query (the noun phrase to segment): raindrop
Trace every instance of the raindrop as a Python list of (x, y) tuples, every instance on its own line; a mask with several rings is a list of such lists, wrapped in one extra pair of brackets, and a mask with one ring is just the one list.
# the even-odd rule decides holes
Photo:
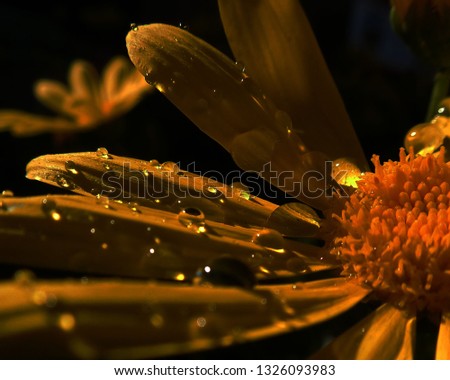
[(286, 269), (291, 272), (296, 273), (303, 273), (311, 271), (309, 267), (303, 259), (299, 258), (295, 257), (297, 258), (292, 258), (286, 261)]
[(60, 187), (71, 190), (75, 188), (77, 186), (71, 181), (72, 180), (61, 175), (57, 175), (56, 178), (56, 182)]
[(149, 161), (149, 165), (158, 169), (162, 168), (161, 167), (161, 165), (159, 161), (155, 159), (153, 159)]
[(14, 195), (13, 191), (9, 190), (3, 190), (1, 194), (1, 197), (14, 197)]
[(405, 138), (404, 143), (406, 150), (413, 148), (416, 154), (425, 155), (428, 153), (433, 153), (438, 147), (442, 145), (445, 135), (442, 129), (432, 123), (423, 123), (415, 126), (409, 130)]
[(244, 63), (239, 61), (236, 61), (235, 64), (236, 68), (242, 73), (244, 73), (246, 69)]
[(76, 320), (73, 314), (69, 313), (64, 313), (60, 314), (57, 320), (57, 326), (62, 330), (66, 332), (72, 331), (74, 328), (76, 324)]
[(99, 147), (96, 152), (96, 155), (101, 158), (106, 159), (110, 159), (112, 158), (107, 149), (103, 147)]
[(77, 175), (79, 174), (79, 172), (77, 168), (77, 166), (73, 161), (69, 160), (65, 162), (65, 169), (72, 174)]
[(138, 25), (135, 23), (131, 23), (130, 26), (130, 31), (138, 31)]
[(261, 246), (267, 249), (277, 253), (285, 253), (284, 246), (284, 239), (282, 235), (277, 231), (272, 229), (264, 228), (254, 234), (252, 238), (252, 242)]
[(220, 286), (236, 286), (249, 289), (254, 287), (256, 283), (256, 279), (254, 274), (250, 268), (246, 264), (241, 261), (227, 256), (220, 257), (213, 260), (201, 269), (198, 274), (199, 283), (205, 283)]
[(166, 161), (168, 162), (164, 162), (161, 166), (161, 170), (165, 175), (170, 176), (179, 172), (180, 170), (179, 166), (175, 163), (171, 161)]
[(357, 166), (353, 163), (352, 163), (350, 159), (344, 158), (339, 158), (334, 160), (332, 164), (332, 172), (331, 174), (333, 179), (339, 184), (352, 187), (357, 188), (357, 183), (361, 178), (361, 172)]
[(232, 187), (232, 188), (238, 192), (239, 196), (240, 197), (244, 199), (249, 200), (251, 199), (251, 193), (248, 187), (240, 182), (240, 181), (233, 182)]
[(164, 325), (165, 321), (163, 315), (162, 315), (159, 313), (154, 313), (154, 314), (150, 316), (150, 323), (153, 327), (157, 328), (161, 328)]
[(127, 207), (132, 211), (134, 212), (132, 213), (138, 213), (140, 214), (141, 212), (138, 207), (138, 203), (134, 202), (128, 202)]
[(35, 281), (36, 279), (35, 275), (32, 271), (28, 270), (20, 270), (14, 273), (14, 280), (17, 285), (24, 287), (28, 287), (32, 285)]
[(178, 217), (178, 221), (185, 226), (188, 227), (194, 226), (199, 227), (199, 226), (204, 224), (205, 220), (205, 216), (201, 210), (194, 208), (190, 207), (184, 209), (179, 212)]

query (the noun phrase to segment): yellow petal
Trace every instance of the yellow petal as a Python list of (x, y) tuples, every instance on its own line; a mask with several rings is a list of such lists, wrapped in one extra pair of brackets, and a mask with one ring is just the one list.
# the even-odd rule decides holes
[(299, 328), (307, 327), (330, 319), (344, 312), (349, 309), (364, 298), (370, 291), (359, 286), (342, 278), (333, 278), (329, 279), (303, 283), (299, 283), (282, 286), (268, 286), (267, 289), (276, 289), (276, 293), (280, 299), (287, 303), (292, 310), (293, 320), (290, 322), (292, 327)]
[[(131, 60), (148, 81), (162, 92), (202, 130), (232, 153), (233, 158), (242, 169), (258, 173), (274, 185), (316, 207), (325, 208), (330, 200), (325, 197), (327, 182), (324, 172), (326, 156), (316, 152), (305, 153), (305, 147), (297, 135), (292, 132), (289, 116), (278, 110), (253, 81), (249, 78), (227, 57), (202, 40), (179, 28), (161, 24), (142, 25), (127, 34), (127, 47)], [(316, 180), (312, 189), (300, 188), (300, 183), (314, 171)], [(288, 174), (288, 181), (281, 180), (282, 174)], [(310, 192), (319, 189), (312, 197)]]
[(442, 314), (436, 350), (436, 360), (450, 360), (450, 313), (448, 312)]
[(362, 170), (367, 167), (365, 156), (354, 131), (338, 91), (325, 62), (312, 30), (298, 0), (250, 0), (246, 1), (234, 0), (219, 0), (220, 12), (227, 37), (236, 59), (245, 66), (246, 73), (255, 80), (280, 109), (288, 113), (293, 120), (293, 129), (299, 133), (307, 149), (323, 151), (333, 159), (348, 156), (352, 157)]
[[(207, 219), (200, 209), (189, 208), (178, 213), (149, 208), (132, 202), (114, 201), (104, 197), (72, 196), (53, 196), (49, 195), (24, 198), (8, 197), (0, 199), (0, 237), (2, 241), (1, 262), (30, 267), (62, 270), (71, 272), (186, 281), (193, 281), (206, 266), (220, 274), (223, 269), (232, 276), (233, 281), (247, 280), (239, 276), (239, 267), (245, 267), (249, 275), (253, 274), (260, 278), (276, 278), (280, 276), (294, 276), (311, 272), (309, 262), (314, 263), (311, 258), (307, 263), (297, 252), (297, 247), (291, 242), (287, 248), (281, 234), (274, 230), (249, 228), (228, 225)], [(59, 182), (63, 188), (69, 189), (72, 183), (61, 176)], [(236, 277), (231, 268), (237, 268)], [(223, 264), (224, 257), (231, 261)]]
[[(339, 292), (328, 289), (328, 284), (320, 282), (310, 286), (305, 283), (305, 292), (309, 294), (307, 302), (299, 302), (303, 292), (280, 286), (257, 287), (251, 291), (229, 287), (186, 286), (182, 284), (159, 283), (140, 281), (83, 278), (83, 282), (74, 280), (68, 281), (22, 281), (8, 282), (0, 284), (0, 356), (5, 357), (21, 358), (27, 356), (43, 358), (120, 359), (142, 359), (155, 358), (238, 344), (289, 332), (307, 325), (299, 318), (305, 313), (301, 309), (304, 305), (311, 310), (317, 295), (319, 306), (328, 297), (328, 302), (339, 301), (338, 292), (343, 298), (345, 292)], [(321, 288), (327, 296), (320, 296)], [(3, 302), (13, 298), (15, 302)], [(348, 296), (352, 293), (348, 287)]]
[(34, 91), (35, 95), (38, 100), (49, 108), (56, 112), (60, 114), (67, 115), (66, 108), (67, 104), (70, 100), (70, 94), (66, 86), (59, 82), (48, 80), (39, 80), (34, 87)]
[(415, 340), (415, 334), (416, 316), (410, 316), (388, 304), (385, 304), (339, 337), (333, 340), (330, 344), (313, 356), (314, 359), (363, 360), (406, 360), (413, 359), (413, 355)]
[(13, 110), (2, 110), (0, 113), (0, 130), (6, 129), (11, 131), (12, 134), (18, 137), (25, 137), (47, 132), (64, 132), (78, 130), (80, 127), (76, 123), (66, 119), (58, 117), (50, 117), (32, 114), (26, 112)]
[(69, 85), (72, 96), (75, 100), (82, 101), (86, 103), (90, 103), (98, 108), (100, 107), (99, 90), (99, 81), (98, 74), (94, 66), (89, 62), (82, 60), (75, 60), (69, 69)]

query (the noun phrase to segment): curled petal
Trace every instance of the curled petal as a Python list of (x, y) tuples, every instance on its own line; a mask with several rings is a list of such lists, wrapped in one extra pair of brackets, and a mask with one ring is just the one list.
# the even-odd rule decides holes
[(101, 92), (103, 112), (107, 113), (121, 114), (127, 111), (135, 105), (140, 99), (144, 93), (149, 92), (152, 88), (145, 80), (143, 76), (134, 68), (130, 61), (121, 56), (112, 59), (105, 68), (102, 75), (102, 83)]
[(48, 80), (39, 80), (34, 87), (34, 91), (35, 95), (38, 100), (49, 108), (56, 112), (60, 114), (67, 114), (70, 116), (74, 116), (72, 114), (68, 114), (66, 109), (67, 105), (70, 103), (70, 99), (71, 95), (68, 90), (66, 86), (59, 82)]
[(374, 312), (343, 334), (334, 340), (327, 346), (313, 357), (314, 359), (363, 360), (408, 360), (413, 359), (413, 355), (415, 340), (415, 331), (416, 317), (406, 315), (403, 311), (399, 310), (388, 304), (384, 304)]
[[(326, 156), (311, 151), (305, 158), (306, 148), (300, 138), (292, 131), (289, 116), (278, 110), (252, 79), (247, 77), (234, 62), (211, 46), (182, 29), (162, 24), (152, 24), (137, 27), (127, 34), (127, 46), (131, 60), (148, 81), (162, 92), (202, 130), (231, 152), (238, 165), (245, 170), (255, 171), (268, 181), (308, 203), (319, 208), (326, 208), (328, 204), (324, 191), (326, 184), (324, 160)], [(299, 183), (310, 170), (318, 173), (315, 187), (321, 190), (322, 194), (312, 197), (307, 192), (299, 191)], [(288, 171), (293, 180), (286, 182), (278, 181), (279, 175)], [(274, 163), (270, 170), (264, 165)]]
[(247, 1), (233, 0), (219, 0), (220, 13), (227, 37), (236, 59), (245, 66), (245, 70), (261, 87), (280, 109), (284, 110), (291, 116), (293, 129), (298, 132), (308, 149), (323, 151), (333, 159), (344, 156), (350, 155), (363, 170), (367, 167), (366, 159), (350, 121), (339, 93), (328, 69), (307, 18), (304, 13), (298, 0), (251, 0)]
[(274, 213), (278, 206), (268, 201), (252, 195), (241, 187), (228, 186), (215, 180), (182, 170), (174, 163), (169, 162), (160, 164), (154, 160), (147, 161), (113, 155), (101, 149), (95, 152), (74, 153), (42, 156), (34, 159), (27, 165), (27, 178), (35, 179), (61, 187), (61, 178), (65, 179), (64, 185), (70, 183), (69, 189), (81, 194), (107, 197), (111, 199), (132, 202), (145, 206), (178, 213), (184, 209), (193, 207), (201, 210), (208, 219), (233, 225), (264, 227), (280, 230), (296, 231), (296, 236), (309, 236), (320, 228), (318, 217), (308, 206), (297, 205), (285, 206)]
[(13, 135), (20, 137), (31, 136), (46, 132), (55, 132), (72, 131), (80, 128), (74, 121), (72, 121), (57, 117), (49, 117), (27, 113), (22, 111), (10, 110), (2, 110), (0, 113), (0, 130), (6, 129), (10, 130)]
[(97, 71), (91, 63), (83, 60), (75, 60), (69, 69), (69, 76), (68, 80), (72, 96), (75, 100), (80, 99), (85, 103), (89, 103), (97, 107), (101, 107), (99, 95), (99, 79)]

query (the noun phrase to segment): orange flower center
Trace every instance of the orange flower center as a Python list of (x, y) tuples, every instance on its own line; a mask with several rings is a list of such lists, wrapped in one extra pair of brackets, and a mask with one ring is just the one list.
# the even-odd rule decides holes
[(450, 202), (450, 164), (444, 161), (444, 148), (435, 156), (431, 155), (414, 157), (413, 150), (407, 155), (401, 148), (399, 162), (388, 161), (381, 165), (378, 156), (373, 156), (372, 161), (375, 167), (375, 173), (365, 173), (358, 183), (358, 188), (348, 199), (340, 217), (336, 216), (343, 230), (339, 237), (335, 238), (332, 253), (337, 255), (343, 262), (345, 274), (362, 284), (369, 286), (381, 297), (401, 308), (411, 308), (417, 310), (427, 309), (437, 311), (450, 309), (450, 234), (449, 230), (450, 218), (449, 206)]

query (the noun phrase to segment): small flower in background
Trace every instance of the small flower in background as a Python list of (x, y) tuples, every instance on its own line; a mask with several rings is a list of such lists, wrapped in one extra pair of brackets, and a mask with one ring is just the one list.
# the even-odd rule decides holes
[(135, 106), (144, 95), (153, 89), (148, 85), (125, 57), (117, 56), (110, 60), (104, 69), (101, 78), (90, 62), (76, 59), (69, 68), (68, 85), (50, 80), (38, 80), (34, 87), (35, 96), (39, 101), (57, 114), (58, 116), (46, 116), (31, 114), (24, 111), (12, 110), (0, 110), (0, 129), (10, 130), (13, 135), (20, 137), (30, 136), (46, 132), (73, 132), (82, 131), (94, 128), (125, 113)]
[(432, 341), (437, 359), (450, 359), (450, 276), (449, 233), (450, 165), (444, 160), (444, 147), (435, 155), (419, 155), (401, 150), (399, 162), (389, 161), (383, 164), (373, 156), (374, 172), (370, 172), (363, 152), (300, 4), (295, 0), (254, 2), (219, 0), (220, 14), (237, 63), (183, 29), (163, 24), (135, 25), (126, 37), (129, 57), (148, 82), (162, 92), (200, 128), (227, 149), (241, 169), (256, 173), (297, 199), (280, 206), (256, 196), (237, 183), (231, 186), (180, 169), (174, 162), (146, 161), (113, 155), (104, 148), (95, 151), (35, 157), (27, 166), (27, 177), (80, 194), (18, 198), (6, 192), (0, 200), (1, 262), (81, 274), (81, 279), (38, 280), (27, 272), (18, 272), (13, 280), (0, 284), (0, 348), (2, 355), (29, 357), (116, 358), (121, 359), (162, 357), (245, 343), (318, 325), (365, 303), (371, 311), (336, 339), (317, 343), (318, 351), (312, 358), (341, 359), (411, 359), (416, 357), (416, 337), (424, 332), (416, 326), (419, 319), (430, 317), (437, 325)]

